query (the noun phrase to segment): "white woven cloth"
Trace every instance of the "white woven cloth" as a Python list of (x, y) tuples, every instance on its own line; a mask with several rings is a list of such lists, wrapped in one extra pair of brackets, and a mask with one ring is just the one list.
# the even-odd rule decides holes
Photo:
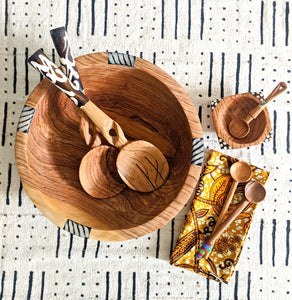
[[(291, 113), (292, 105), (290, 78), (292, 68), (291, 1), (251, 1), (131, 0), (63, 0), (59, 1), (47, 0), (2, 0), (0, 4), (0, 114), (1, 150), (0, 175), (0, 299), (269, 299), (291, 299), (292, 289), (291, 263), (292, 159)], [(171, 222), (159, 230), (143, 237), (125, 242), (109, 243), (83, 239), (58, 228), (42, 215), (26, 195), (21, 185), (14, 157), (14, 141), (19, 115), (29, 94), (40, 80), (39, 74), (25, 63), (28, 56), (41, 47), (51, 57), (53, 46), (50, 38), (49, 29), (67, 25), (73, 53), (77, 56), (93, 52), (108, 51), (126, 52), (153, 62), (171, 75), (185, 88), (201, 115), (207, 156), (209, 147), (221, 151), (212, 122), (210, 102), (219, 97), (250, 91), (263, 91), (266, 96), (280, 80), (288, 83), (288, 90), (269, 106), (274, 133), (273, 140), (264, 145), (238, 150), (224, 150), (228, 154), (271, 171), (267, 186), (267, 199), (257, 210), (234, 276), (229, 285), (220, 284), (191, 272), (169, 265), (169, 256), (184, 222), (187, 207)]]

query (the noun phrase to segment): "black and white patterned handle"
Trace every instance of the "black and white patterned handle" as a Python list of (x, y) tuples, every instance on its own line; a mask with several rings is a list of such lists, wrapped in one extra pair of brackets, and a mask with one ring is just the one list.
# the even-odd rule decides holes
[(48, 79), (56, 86), (66, 94), (77, 106), (81, 108), (90, 101), (80, 90), (76, 89), (72, 83), (68, 78), (41, 50), (37, 50), (28, 60), (28, 62), (44, 76)]
[(50, 31), (52, 39), (56, 49), (59, 56), (59, 60), (63, 71), (68, 78), (71, 82), (73, 86), (76, 90), (84, 91), (84, 90), (75, 62), (74, 58), (71, 52), (71, 49), (69, 45), (68, 35), (66, 30), (65, 27), (60, 27), (53, 29)]
[(72, 83), (62, 71), (40, 50), (38, 50), (28, 59), (29, 63), (48, 79), (57, 87), (67, 95), (76, 105), (82, 109), (89, 118), (92, 121), (109, 143), (118, 148), (122, 147), (128, 142), (124, 134), (122, 129), (118, 123), (113, 120), (106, 114), (101, 110), (92, 102), (88, 99), (82, 91), (76, 90)]
[[(74, 56), (72, 55), (71, 48), (69, 43), (68, 34), (65, 27), (58, 27), (50, 31), (51, 37), (58, 54), (61, 67), (64, 73), (68, 78), (71, 82), (72, 86), (76, 89), (84, 92), (84, 90), (78, 70), (76, 66)], [(96, 127), (93, 128), (92, 123), (86, 115), (79, 109), (80, 119), (81, 117), (80, 124), (80, 132), (84, 139), (87, 145), (94, 145), (99, 144), (100, 140), (97, 134), (91, 135), (89, 130), (90, 126), (94, 132), (98, 131)]]

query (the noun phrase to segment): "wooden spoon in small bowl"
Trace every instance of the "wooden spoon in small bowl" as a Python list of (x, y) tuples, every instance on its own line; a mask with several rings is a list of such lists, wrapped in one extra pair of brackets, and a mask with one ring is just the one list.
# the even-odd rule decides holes
[(216, 241), (221, 235), (236, 218), (249, 204), (257, 204), (263, 201), (266, 195), (266, 191), (263, 185), (256, 181), (251, 181), (246, 185), (244, 193), (245, 198), (241, 201), (224, 222), (220, 224), (220, 225), (210, 236), (205, 242), (201, 248), (195, 254), (197, 258), (202, 259), (207, 250), (213, 247), (213, 245)]
[[(241, 161), (232, 164), (230, 168), (230, 174), (233, 180), (233, 181), (226, 199), (222, 208), (220, 214), (214, 227), (213, 232), (215, 232), (222, 222), (227, 212), (237, 187), (240, 182), (242, 183), (247, 182), (251, 179), (252, 175), (252, 170), (249, 164), (245, 162)], [(207, 259), (211, 251), (206, 253), (204, 257)]]
[(250, 122), (252, 122), (260, 113), (267, 105), (267, 104), (279, 95), (286, 90), (287, 86), (285, 82), (280, 82), (267, 98), (263, 101), (255, 108), (249, 112), (247, 116), (243, 119), (233, 119), (228, 125), (228, 129), (230, 134), (234, 137), (239, 139), (243, 138), (247, 136), (250, 130)]
[[(116, 148), (101, 144), (101, 139), (97, 129), (82, 110), (78, 109), (78, 113), (80, 116), (80, 121), (79, 130), (85, 142), (91, 149), (83, 158), (81, 161), (79, 169), (79, 180), (83, 189), (90, 195), (93, 197), (103, 199), (112, 197), (120, 193), (126, 186), (122, 181), (117, 172), (115, 162), (118, 152)], [(68, 36), (65, 27), (59, 27), (50, 31), (52, 39), (58, 54), (62, 70), (69, 79), (75, 89), (84, 92), (84, 89), (69, 44)]]
[[(151, 192), (157, 189), (163, 185), (167, 178), (169, 173), (169, 166), (167, 160), (159, 149), (149, 142), (140, 140), (136, 141), (128, 141), (125, 136), (123, 131), (119, 124), (113, 120), (93, 103), (86, 96), (82, 91), (75, 89), (67, 77), (41, 50), (38, 50), (28, 59), (29, 63), (40, 72), (56, 86), (60, 89), (84, 112), (100, 131), (101, 133), (110, 144), (116, 147), (120, 150), (117, 159), (116, 164), (119, 175), (122, 179), (131, 189), (142, 192)], [(91, 176), (89, 169), (88, 176)]]

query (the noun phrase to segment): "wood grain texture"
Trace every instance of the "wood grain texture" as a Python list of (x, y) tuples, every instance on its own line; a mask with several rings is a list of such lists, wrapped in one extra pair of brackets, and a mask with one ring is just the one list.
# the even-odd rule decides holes
[(90, 195), (95, 198), (104, 199), (112, 197), (120, 193), (125, 187), (125, 185), (117, 175), (116, 166), (116, 160), (118, 152), (116, 148), (104, 145), (102, 145), (92, 149), (82, 158), (79, 169), (79, 176), (80, 182), (84, 190)]
[(194, 105), (184, 89), (169, 75), (165, 72), (161, 72), (160, 68), (140, 58), (136, 58), (135, 67), (148, 73), (162, 82), (167, 86), (171, 88), (171, 92), (176, 98), (179, 102), (183, 109), (187, 117), (192, 134), (192, 138), (203, 138), (203, 133), (202, 128), (200, 124), (200, 120)]
[[(233, 163), (230, 168), (230, 174), (233, 180), (226, 199), (220, 213), (213, 230), (215, 232), (219, 226), (220, 226), (227, 214), (230, 205), (238, 185), (240, 183), (246, 182), (250, 180), (252, 176), (252, 170), (250, 166), (250, 165), (245, 162), (241, 161), (240, 161)], [(204, 256), (207, 260), (210, 253), (211, 252), (207, 252)]]
[(121, 181), (116, 168), (116, 161), (118, 152), (117, 148), (105, 145), (102, 145), (102, 138), (101, 134), (97, 128), (82, 110), (75, 108), (80, 117), (79, 131), (85, 142), (90, 149), (82, 159), (79, 168), (79, 180), (84, 190), (93, 197), (98, 198), (108, 198), (118, 194), (125, 188), (125, 184)]
[(279, 95), (285, 91), (287, 87), (286, 83), (282, 82), (280, 82), (267, 98), (249, 112), (244, 119), (236, 118), (231, 121), (228, 125), (228, 129), (230, 134), (234, 137), (238, 139), (241, 139), (245, 137), (249, 134), (250, 130), (250, 122), (254, 121), (261, 112), (267, 105), (272, 100)]
[[(24, 188), (31, 199), (44, 214), (57, 225), (63, 228), (68, 219), (91, 229), (89, 238), (110, 241), (131, 239), (147, 234), (166, 224), (178, 213), (193, 194), (201, 171), (201, 166), (191, 165), (192, 147), (192, 137), (202, 138), (202, 129), (195, 108), (190, 114), (192, 103), (189, 97), (185, 98), (181, 87), (168, 75), (158, 68), (148, 73), (149, 63), (145, 62), (147, 68), (139, 70), (143, 63), (139, 58), (139, 67), (108, 65), (105, 53), (95, 53), (85, 57), (77, 58), (76, 62), (86, 94), (105, 112), (122, 126), (128, 139), (142, 139), (150, 142), (160, 149), (161, 145), (170, 154), (167, 158), (170, 169), (169, 177), (161, 188), (152, 193), (139, 193), (126, 188), (117, 196), (106, 199), (95, 199), (84, 192), (78, 178), (79, 165), (83, 156), (90, 150), (79, 132), (80, 116), (76, 111), (75, 105), (53, 86), (48, 80), (44, 79), (32, 93), (27, 102), (36, 109), (28, 135), (17, 133), (16, 142), (16, 161)], [(185, 113), (183, 107), (188, 107), (190, 113)], [(198, 129), (193, 125), (197, 123)]]
[(241, 139), (248, 135), (250, 128), (249, 123), (254, 119), (249, 115), (244, 119), (233, 119), (228, 125), (228, 129), (230, 134), (234, 137), (238, 139)]
[(228, 124), (234, 119), (242, 119), (246, 117), (251, 110), (258, 106), (261, 101), (250, 93), (244, 93), (236, 95), (224, 97), (216, 107), (213, 111), (212, 114), (214, 125), (217, 135), (234, 149), (257, 145), (263, 142), (267, 135), (271, 131), (272, 127), (269, 115), (267, 108), (264, 109), (254, 121), (250, 123), (250, 130), (247, 136), (243, 138), (239, 139), (232, 136), (229, 132), (228, 128)]
[(215, 229), (207, 240), (208, 243), (213, 244), (237, 217), (249, 204), (257, 204), (261, 202), (265, 199), (266, 193), (264, 186), (260, 183), (254, 180), (253, 180), (245, 186), (245, 191), (243, 200), (237, 204), (235, 208), (226, 219), (224, 222), (220, 223), (218, 227)]
[(134, 190), (142, 192), (151, 192), (161, 187), (165, 182), (169, 173), (169, 166), (167, 161), (163, 154), (159, 151), (160, 150), (148, 142), (139, 140), (130, 142), (123, 147), (118, 154), (116, 164), (118, 172), (123, 181), (131, 188)]
[(119, 149), (125, 145), (128, 141), (125, 137), (122, 129), (118, 123), (113, 120), (93, 103), (89, 100), (83, 108), (82, 106), (82, 111), (87, 115), (91, 122), (93, 122), (100, 132), (105, 139), (111, 144)]

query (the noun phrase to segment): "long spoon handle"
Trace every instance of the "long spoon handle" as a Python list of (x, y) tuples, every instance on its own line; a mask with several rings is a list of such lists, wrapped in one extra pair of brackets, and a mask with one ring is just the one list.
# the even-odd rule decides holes
[(69, 45), (69, 41), (67, 32), (65, 28), (66, 27), (60, 27), (53, 29), (50, 31), (53, 43), (54, 43), (56, 49), (59, 56), (59, 60), (62, 67), (62, 70), (72, 83), (73, 86), (78, 90), (84, 91), (84, 89), (77, 69), (74, 58), (71, 52), (71, 49)]
[(237, 217), (247, 206), (250, 202), (247, 200), (245, 199), (244, 198), (232, 212), (224, 222), (220, 224), (216, 230), (212, 234), (208, 239), (208, 240), (210, 243), (214, 243), (228, 227)]
[(200, 259), (204, 257), (205, 253), (210, 249), (211, 249), (213, 245), (216, 241), (221, 235), (236, 218), (247, 206), (250, 202), (248, 200), (244, 199), (243, 199), (224, 222), (219, 225), (216, 231), (213, 231), (213, 232), (210, 236), (204, 243), (202, 247), (197, 251), (195, 255)]
[(99, 129), (102, 134), (107, 140), (111, 144), (119, 148), (123, 146), (128, 142), (121, 128), (118, 123), (113, 120), (93, 103), (89, 100), (83, 92), (75, 88), (65, 74), (40, 50), (38, 50), (28, 59), (29, 63), (48, 79), (57, 87), (62, 91), (72, 100), (74, 104), (81, 108), (87, 115), (91, 120)]
[[(64, 73), (71, 82), (74, 88), (83, 92), (84, 90), (78, 70), (76, 66), (74, 57), (72, 54), (67, 32), (65, 27), (59, 27), (51, 30), (50, 32), (52, 40), (59, 56), (59, 60), (61, 65), (61, 68)], [(79, 110), (80, 118), (80, 127), (79, 125), (80, 132), (87, 145), (94, 147), (100, 144), (101, 142), (98, 136), (96, 127), (92, 129), (89, 119), (82, 110)], [(94, 131), (93, 136), (90, 132), (90, 128)]]
[(255, 119), (260, 113), (267, 105), (267, 104), (282, 93), (287, 89), (287, 86), (285, 82), (280, 82), (270, 94), (266, 99), (255, 108), (251, 111), (249, 113), (248, 117), (251, 117), (251, 119)]
[[(216, 222), (213, 232), (215, 232), (218, 228), (222, 222), (227, 212), (236, 189), (238, 185), (238, 182), (234, 180), (232, 183), (231, 187), (229, 191), (228, 195), (222, 208), (219, 216)], [(206, 260), (209, 256), (210, 252), (207, 252), (204, 257), (205, 257)]]

